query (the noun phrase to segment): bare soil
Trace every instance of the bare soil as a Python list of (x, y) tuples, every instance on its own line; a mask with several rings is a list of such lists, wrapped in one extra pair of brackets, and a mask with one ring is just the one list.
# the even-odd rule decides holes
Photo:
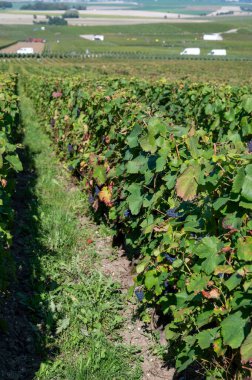
[(107, 18), (103, 17), (99, 18), (90, 17), (82, 18), (81, 17), (77, 19), (67, 19), (69, 25), (80, 26), (96, 26), (127, 25), (132, 25), (149, 24), (172, 23), (208, 23), (210, 20), (202, 19), (198, 19), (186, 18), (188, 19), (180, 18), (170, 18), (165, 19), (164, 17), (162, 18), (124, 18), (120, 17), (116, 18)]
[(6, 48), (0, 50), (1, 53), (16, 53), (18, 49), (23, 48), (33, 48), (35, 54), (36, 53), (42, 53), (44, 49), (45, 45), (44, 43), (26, 42), (18, 42)]
[[(138, 318), (137, 313), (138, 305), (136, 300), (129, 300), (126, 308), (123, 313), (126, 321), (122, 330), (121, 335), (123, 342), (129, 345), (137, 346), (141, 350), (141, 354), (143, 358), (142, 371), (143, 369), (143, 380), (162, 380), (160, 379), (170, 380), (174, 379), (175, 369), (170, 367), (151, 352), (155, 343), (151, 329), (155, 329), (154, 325), (148, 327)], [(101, 270), (104, 274), (114, 278), (115, 282), (119, 282), (121, 285), (121, 290), (123, 294), (127, 293), (129, 288), (134, 284), (133, 277), (134, 267), (125, 254), (124, 250), (120, 249), (116, 253), (113, 253), (112, 242), (112, 238), (103, 238), (98, 235), (95, 240), (97, 253), (101, 258), (101, 266), (97, 269)], [(164, 337), (164, 332), (160, 329), (160, 344), (167, 345), (167, 343)]]
[[(5, 13), (0, 13), (0, 24), (7, 25), (33, 25), (33, 15), (31, 14), (21, 14), (23, 13), (15, 14), (9, 13), (3, 12)], [(37, 17), (37, 21), (46, 21), (46, 17), (44, 15), (40, 15)]]

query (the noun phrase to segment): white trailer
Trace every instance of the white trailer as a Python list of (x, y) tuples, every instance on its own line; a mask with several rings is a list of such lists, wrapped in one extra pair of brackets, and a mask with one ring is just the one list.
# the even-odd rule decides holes
[(207, 34), (203, 35), (203, 40), (210, 41), (222, 41), (223, 39), (223, 37), (218, 33), (214, 33), (212, 34)]
[(227, 54), (226, 49), (215, 49), (211, 50), (208, 54), (208, 55), (213, 56), (226, 56)]
[(29, 47), (24, 47), (22, 48), (21, 48), (17, 50), (17, 54), (34, 54), (34, 49)]
[(185, 50), (181, 52), (180, 55), (200, 55), (200, 48), (185, 48), (187, 49), (183, 49)]
[(94, 35), (94, 40), (104, 41), (104, 35)]

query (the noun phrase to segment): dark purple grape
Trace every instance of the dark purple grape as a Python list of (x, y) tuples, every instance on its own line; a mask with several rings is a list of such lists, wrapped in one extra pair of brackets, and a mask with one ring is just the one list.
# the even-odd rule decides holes
[(70, 153), (74, 150), (72, 145), (70, 144), (69, 143), (67, 148), (69, 153)]
[(210, 178), (211, 177), (215, 174), (217, 173), (217, 169), (215, 167), (209, 174)]
[(248, 149), (248, 152), (251, 153), (252, 153), (252, 140), (250, 140), (247, 145)]
[(136, 289), (135, 291), (135, 295), (136, 295), (138, 301), (141, 302), (143, 301), (144, 296), (144, 292), (141, 290)]
[(174, 258), (168, 254), (166, 254), (164, 255), (167, 260), (171, 263), (172, 263), (177, 259), (175, 258)]
[(91, 195), (89, 195), (88, 200), (89, 204), (93, 204), (94, 202), (94, 197)]
[(74, 167), (70, 165), (69, 167), (68, 165), (68, 170), (71, 171), (75, 170), (74, 169)]
[(95, 186), (95, 195), (98, 196), (100, 192), (100, 188), (99, 190), (98, 186)]
[(166, 213), (168, 217), (174, 218), (178, 218), (180, 215), (180, 214), (176, 212), (176, 208), (173, 208), (169, 209)]
[(53, 118), (51, 118), (50, 122), (52, 129), (55, 125), (55, 119)]
[(165, 280), (164, 282), (164, 286), (167, 291), (169, 289), (169, 285), (168, 280)]
[(124, 215), (126, 218), (131, 216), (131, 214), (130, 210), (126, 210), (124, 213)]

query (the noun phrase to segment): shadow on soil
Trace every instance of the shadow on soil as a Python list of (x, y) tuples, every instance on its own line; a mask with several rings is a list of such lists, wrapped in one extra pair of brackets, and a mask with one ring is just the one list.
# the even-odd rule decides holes
[[(38, 369), (46, 351), (45, 330), (48, 321), (52, 320), (49, 309), (42, 302), (41, 293), (53, 288), (56, 284), (51, 283), (50, 279), (47, 279), (42, 283), (40, 279), (40, 268), (39, 257), (46, 253), (46, 248), (40, 244), (40, 224), (38, 210), (38, 200), (35, 194), (35, 188), (37, 180), (37, 176), (34, 163), (34, 154), (30, 152), (28, 146), (20, 150), (19, 155), (23, 164), (24, 171), (18, 174), (16, 180), (16, 190), (13, 199), (13, 208), (15, 211), (15, 217), (13, 225), (13, 241), (11, 252), (16, 267), (15, 280), (11, 279), (8, 291), (0, 295), (0, 380), (30, 380), (34, 378), (35, 374)], [(23, 136), (19, 136), (20, 142)]]

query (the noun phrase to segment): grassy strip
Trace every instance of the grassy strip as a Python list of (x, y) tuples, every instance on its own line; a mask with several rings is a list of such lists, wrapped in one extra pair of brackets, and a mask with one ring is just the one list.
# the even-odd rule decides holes
[(80, 191), (74, 188), (68, 189), (69, 183), (66, 173), (58, 163), (50, 146), (50, 141), (41, 129), (30, 101), (21, 93), (21, 108), (25, 134), (24, 144), (27, 148), (30, 162), (35, 173), (33, 187), (29, 189), (32, 218), (30, 218), (30, 225), (26, 225), (26, 229), (30, 231), (27, 248), (34, 252), (32, 260), (32, 277), (36, 294), (28, 301), (33, 309), (41, 314), (42, 323), (38, 326), (43, 337), (43, 351), (50, 352), (43, 361), (35, 378), (41, 380), (57, 379), (76, 380), (92, 379), (99, 380), (113, 379), (124, 380), (134, 380), (141, 379), (141, 372), (135, 356), (134, 348), (126, 347), (119, 342), (117, 332), (123, 322), (120, 312), (124, 305), (118, 285), (93, 269), (94, 261), (100, 259), (96, 257), (93, 244), (88, 244), (87, 239), (95, 235), (95, 227), (90, 226), (82, 217), (82, 227), (80, 223), (80, 217), (85, 211), (85, 202)]

